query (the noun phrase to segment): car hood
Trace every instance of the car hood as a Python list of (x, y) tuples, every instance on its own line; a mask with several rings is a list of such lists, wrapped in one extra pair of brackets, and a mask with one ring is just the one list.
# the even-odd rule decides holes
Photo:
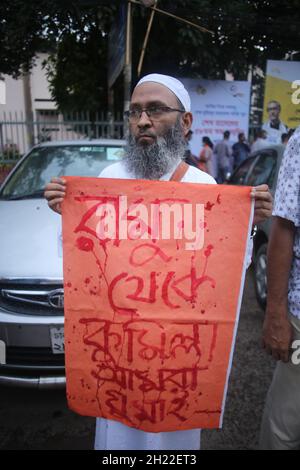
[(0, 201), (0, 278), (10, 278), (14, 277), (23, 278), (62, 279), (63, 275), (62, 264), (61, 219), (59, 215), (50, 210), (45, 199), (28, 199), (19, 201)]

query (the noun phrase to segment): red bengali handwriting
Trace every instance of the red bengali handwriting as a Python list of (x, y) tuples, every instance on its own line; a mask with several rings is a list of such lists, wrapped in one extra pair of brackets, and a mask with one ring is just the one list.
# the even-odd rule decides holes
[[(188, 420), (188, 404), (191, 392), (201, 396), (201, 374), (208, 370), (213, 360), (217, 338), (218, 326), (216, 322), (205, 321), (199, 322), (175, 322), (170, 326), (158, 321), (134, 320), (123, 323), (117, 323), (96, 318), (82, 318), (79, 323), (85, 327), (85, 332), (82, 339), (83, 344), (87, 349), (93, 367), (90, 371), (91, 378), (98, 384), (98, 395), (101, 391), (102, 401), (101, 409), (107, 407), (109, 413), (117, 418), (121, 418), (133, 425), (139, 427), (138, 421), (154, 423), (163, 421), (167, 415), (172, 415), (180, 421)], [(206, 412), (220, 413), (220, 410), (206, 410)], [(205, 412), (200, 407), (198, 412)]]

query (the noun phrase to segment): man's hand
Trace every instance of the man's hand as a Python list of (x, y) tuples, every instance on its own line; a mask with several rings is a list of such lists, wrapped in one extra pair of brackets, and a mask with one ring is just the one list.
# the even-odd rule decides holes
[(66, 181), (60, 178), (52, 178), (50, 183), (46, 184), (44, 195), (48, 202), (48, 204), (51, 209), (59, 214), (61, 214), (61, 205), (64, 199), (66, 192)]
[(274, 359), (283, 361), (284, 362), (288, 362), (289, 358), (290, 350), (292, 339), (292, 326), (288, 318), (287, 312), (286, 308), (282, 309), (279, 306), (272, 309), (267, 309), (266, 315), (263, 327), (263, 333), (262, 344), (268, 353), (272, 355)]
[(276, 216), (273, 219), (268, 245), (267, 262), (267, 270), (268, 286), (266, 315), (263, 327), (263, 348), (277, 360), (281, 360), (287, 362), (289, 359), (293, 328), (289, 320), (288, 311), (288, 288), (290, 272), (293, 258), (293, 248), (295, 232), (295, 227), (293, 223), (286, 219)]
[(259, 186), (253, 187), (251, 192), (251, 196), (255, 201), (254, 213), (253, 226), (265, 220), (270, 217), (271, 217), (272, 213), (273, 203), (273, 199), (268, 187), (268, 185), (264, 184)]

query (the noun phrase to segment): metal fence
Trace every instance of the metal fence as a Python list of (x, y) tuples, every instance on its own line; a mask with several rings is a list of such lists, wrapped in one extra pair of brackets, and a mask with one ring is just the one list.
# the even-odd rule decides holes
[(86, 139), (109, 138), (119, 139), (123, 138), (124, 132), (123, 120), (120, 114), (114, 116), (102, 113), (78, 112), (74, 113), (62, 114), (55, 111), (36, 111), (35, 120), (30, 120), (26, 119), (23, 112), (3, 112), (0, 116), (0, 164), (10, 165), (15, 163), (18, 159), (34, 145), (46, 141), (53, 141)]
[[(120, 113), (115, 116), (103, 113), (79, 112), (62, 114), (54, 110), (37, 110), (35, 113), (35, 120), (27, 120), (23, 112), (3, 112), (0, 116), (0, 183), (22, 155), (28, 151), (33, 145), (47, 141), (56, 141), (86, 139), (109, 138), (120, 139), (124, 137), (124, 128), (123, 117)], [(249, 131), (249, 137), (252, 142), (255, 133), (259, 128), (259, 126), (250, 124)]]

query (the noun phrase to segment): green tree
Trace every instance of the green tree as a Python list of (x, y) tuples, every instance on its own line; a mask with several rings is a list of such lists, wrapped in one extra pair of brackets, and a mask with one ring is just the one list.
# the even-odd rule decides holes
[(107, 37), (117, 6), (105, 1), (82, 1), (32, 0), (25, 2), (21, 0), (12, 0), (8, 2), (0, 2), (0, 73), (12, 75), (16, 78), (22, 73), (30, 69), (34, 63), (35, 57), (38, 52), (44, 51), (50, 54), (48, 62), (44, 64), (47, 69), (52, 97), (63, 111), (67, 111), (87, 109), (91, 111), (105, 108), (107, 93)]
[[(236, 79), (246, 79), (250, 66), (259, 66), (264, 68), (267, 59), (283, 59), (287, 53), (298, 50), (300, 37), (300, 19), (299, 0), (288, 0), (283, 4), (278, 0), (267, 1), (263, 0), (232, 0), (228, 3), (221, 0), (183, 0), (179, 2), (165, 1), (161, 0), (160, 5), (167, 8), (176, 14), (206, 27), (215, 32), (214, 36), (202, 33), (195, 29), (162, 16), (157, 15), (156, 23), (151, 34), (151, 42), (146, 56), (145, 67), (146, 72), (159, 63), (161, 68), (176, 70), (181, 75), (199, 76), (212, 79), (224, 77), (224, 69), (232, 73)], [(141, 33), (140, 29), (135, 39), (136, 44)], [(156, 46), (161, 43), (161, 47)]]
[[(300, 41), (300, 17), (299, 0), (287, 0), (284, 4), (278, 0), (232, 0), (228, 2), (221, 0), (159, 0), (158, 7), (206, 27), (215, 32), (212, 36), (160, 14), (156, 14), (147, 49), (142, 74), (157, 71), (176, 75), (214, 79), (223, 78), (225, 69), (233, 74), (235, 79), (246, 79), (250, 67), (261, 67), (264, 71), (266, 59), (282, 59), (296, 50)], [(40, 51), (49, 51), (51, 55), (47, 65), (53, 97), (62, 110), (87, 109), (106, 109), (108, 33), (117, 13), (117, 9), (121, 1), (93, 0), (67, 0), (63, 2), (56, 0), (11, 0), (0, 4), (0, 72), (16, 76), (31, 67), (36, 53)], [(133, 83), (136, 79), (136, 70), (150, 12), (146, 7), (133, 6)]]

